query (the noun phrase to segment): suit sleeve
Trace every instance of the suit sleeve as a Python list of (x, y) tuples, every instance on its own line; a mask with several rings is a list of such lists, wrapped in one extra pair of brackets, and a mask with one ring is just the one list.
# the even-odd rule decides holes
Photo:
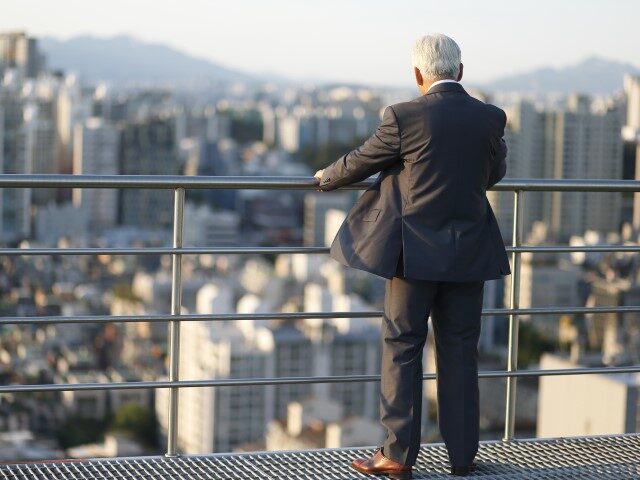
[(500, 109), (498, 109), (501, 113), (501, 119), (495, 135), (492, 139), (491, 149), (493, 158), (492, 167), (488, 180), (487, 189), (489, 189), (497, 183), (505, 176), (507, 168), (506, 162), (507, 150), (507, 146), (503, 137), (506, 124), (506, 115), (504, 111)]
[(384, 169), (400, 161), (400, 134), (397, 119), (393, 108), (389, 106), (384, 111), (382, 120), (375, 133), (359, 147), (343, 156), (325, 168), (319, 182), (319, 190), (327, 191), (364, 180), (375, 173)]

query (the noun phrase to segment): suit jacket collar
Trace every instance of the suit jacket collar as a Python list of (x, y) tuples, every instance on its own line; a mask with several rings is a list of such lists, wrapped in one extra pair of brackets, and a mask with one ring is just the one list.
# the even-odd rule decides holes
[(456, 82), (444, 82), (446, 83), (441, 83), (432, 87), (424, 96), (426, 96), (438, 93), (449, 92), (467, 93), (460, 83)]

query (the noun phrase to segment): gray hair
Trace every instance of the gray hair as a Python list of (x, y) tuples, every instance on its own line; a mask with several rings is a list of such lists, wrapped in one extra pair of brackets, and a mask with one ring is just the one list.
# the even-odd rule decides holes
[(412, 51), (412, 63), (414, 67), (418, 68), (424, 77), (429, 80), (452, 79), (456, 79), (459, 72), (459, 68), (461, 61), (461, 52), (459, 47), (455, 41), (446, 35), (435, 33), (420, 37), (415, 42)]

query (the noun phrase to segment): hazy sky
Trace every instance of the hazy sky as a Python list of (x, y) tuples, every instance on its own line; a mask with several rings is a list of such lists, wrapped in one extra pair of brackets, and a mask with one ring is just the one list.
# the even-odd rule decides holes
[(146, 41), (163, 43), (197, 56), (246, 71), (278, 73), (295, 78), (315, 78), (378, 84), (411, 84), (410, 51), (413, 39), (426, 32), (443, 32), (453, 37), (461, 46), (466, 79), (478, 82), (542, 66), (564, 66), (594, 54), (640, 66), (640, 0), (385, 0), (101, 0), (2, 0), (0, 11), (0, 30), (26, 29), (32, 35), (65, 38), (81, 34), (100, 36), (128, 34)]

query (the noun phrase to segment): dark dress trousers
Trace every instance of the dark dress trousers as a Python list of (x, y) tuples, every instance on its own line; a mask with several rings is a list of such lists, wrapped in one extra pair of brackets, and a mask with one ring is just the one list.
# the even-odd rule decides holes
[(386, 278), (381, 338), (382, 344), (380, 406), (381, 421), (387, 431), (382, 454), (405, 465), (414, 465), (418, 453), (421, 435), (422, 359), (429, 317), (434, 328), (439, 426), (452, 466), (469, 466), (477, 452), (479, 439), (478, 345), (485, 280), (498, 278), (511, 272), (502, 236), (485, 192), (506, 174), (506, 146), (503, 139), (506, 117), (503, 110), (470, 97), (459, 83), (448, 82), (436, 85), (420, 98), (386, 107), (378, 129), (364, 144), (326, 167), (319, 182), (319, 189), (326, 191), (363, 180), (380, 171), (378, 178), (358, 199), (347, 215), (331, 245), (330, 256), (341, 263)]

